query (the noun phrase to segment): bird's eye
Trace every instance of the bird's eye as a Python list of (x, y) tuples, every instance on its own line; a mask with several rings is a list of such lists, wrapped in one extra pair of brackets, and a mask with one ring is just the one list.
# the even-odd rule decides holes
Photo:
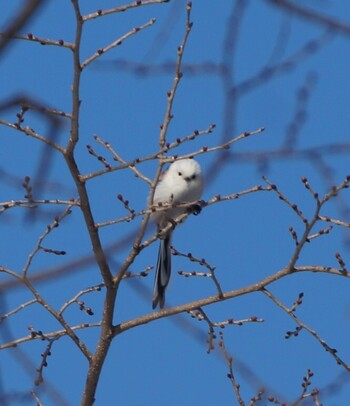
[(182, 176), (182, 172), (178, 172), (178, 175), (181, 176)]

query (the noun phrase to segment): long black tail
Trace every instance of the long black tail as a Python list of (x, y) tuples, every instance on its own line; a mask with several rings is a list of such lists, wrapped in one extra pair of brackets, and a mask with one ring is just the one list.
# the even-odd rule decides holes
[(170, 279), (171, 273), (171, 248), (172, 233), (171, 233), (164, 237), (166, 238), (160, 240), (159, 252), (158, 253), (157, 267), (155, 276), (153, 296), (152, 309), (156, 308), (158, 304), (161, 309), (164, 307), (165, 299), (165, 291)]

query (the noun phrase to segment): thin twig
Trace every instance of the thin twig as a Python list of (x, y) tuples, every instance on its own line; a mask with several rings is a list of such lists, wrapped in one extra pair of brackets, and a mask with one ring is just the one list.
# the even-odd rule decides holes
[(0, 119), (0, 124), (21, 132), (36, 139), (41, 141), (57, 150), (62, 153), (64, 152), (64, 148), (52, 141), (46, 138), (38, 133), (28, 126), (24, 127), (21, 126), (17, 124), (13, 124), (4, 120)]
[(321, 215), (320, 214), (319, 219), (326, 222), (329, 222), (336, 225), (348, 228), (350, 228), (350, 223), (342, 221), (337, 219), (333, 219), (327, 216), (323, 216)]
[[(148, 215), (160, 211), (164, 211), (174, 207), (189, 208), (195, 204), (199, 204), (201, 208), (222, 202), (239, 199), (239, 197), (260, 191), (271, 191), (271, 187), (262, 187), (261, 185), (257, 185), (243, 191), (234, 193), (230, 195), (225, 196), (217, 195), (213, 197), (207, 201), (199, 200), (201, 201), (178, 203), (175, 204), (171, 203), (165, 203), (160, 206), (152, 206), (151, 208), (143, 210), (131, 214), (114, 220), (110, 220), (105, 222), (96, 223), (95, 226), (99, 228), (109, 226), (123, 222), (129, 222), (136, 218), (140, 216)], [(192, 213), (188, 212), (181, 215), (180, 222)], [(169, 231), (167, 227), (166, 231)]]
[[(64, 328), (67, 334), (73, 341), (88, 360), (91, 360), (91, 356), (90, 352), (84, 343), (77, 337), (69, 323), (51, 307), (47, 301), (45, 301), (39, 293), (31, 283), (25, 276), (22, 276), (11, 270), (0, 265), (0, 271), (9, 275), (13, 277), (22, 282), (25, 287), (31, 292), (36, 299), (38, 303), (54, 317)], [(1, 345), (0, 349), (2, 349)]]
[[(163, 148), (156, 152), (144, 157), (140, 158), (136, 158), (131, 161), (126, 161), (120, 165), (115, 167), (111, 167), (107, 169), (105, 169), (92, 173), (85, 175), (80, 175), (80, 178), (83, 182), (102, 175), (119, 170), (122, 170), (126, 168), (131, 168), (138, 164), (160, 158), (164, 154), (188, 141), (192, 141), (194, 136), (196, 137), (198, 136), (212, 133), (213, 129), (215, 128), (215, 124), (211, 124), (206, 130), (196, 131), (189, 135), (183, 138), (178, 139), (171, 143), (167, 143)], [(100, 137), (102, 143), (106, 142), (106, 147), (111, 145), (107, 141), (103, 141)], [(177, 156), (179, 160), (180, 159), (185, 157)], [(115, 151), (112, 152), (112, 146), (110, 151), (115, 154)], [(173, 160), (173, 158), (170, 159)]]
[(30, 0), (21, 6), (20, 11), (16, 9), (16, 17), (12, 18), (10, 23), (6, 29), (5, 34), (4, 32), (0, 41), (0, 52), (3, 52), (5, 48), (16, 33), (20, 31), (23, 26), (30, 20), (45, 2), (42, 0)]
[[(191, 8), (192, 4), (188, 2), (186, 9), (186, 24), (185, 31), (182, 43), (178, 50), (178, 56), (172, 90), (168, 94), (168, 99), (166, 111), (159, 138), (160, 145), (161, 147), (165, 145), (165, 139), (167, 131), (171, 118), (171, 112), (175, 94), (180, 80), (181, 75), (180, 73), (182, 58), (187, 41), (192, 25), (190, 21)], [(142, 242), (149, 220), (150, 214), (146, 214), (142, 221), (138, 234), (135, 240), (131, 251), (117, 274), (113, 280), (117, 291), (121, 281), (131, 265), (140, 252), (146, 245)], [(164, 165), (164, 161), (160, 160), (151, 188), (149, 196), (149, 201), (152, 205), (155, 189), (160, 177), (162, 169)], [(154, 242), (159, 236), (159, 235), (155, 237)]]
[[(187, 254), (183, 254), (178, 251), (173, 247), (172, 248), (172, 254), (178, 256), (184, 257), (189, 259), (192, 262), (198, 263), (200, 265), (205, 267), (209, 270), (209, 274), (204, 275), (209, 276), (213, 281), (216, 287), (219, 296), (222, 296), (222, 289), (218, 280), (215, 275), (215, 273), (216, 267), (213, 266), (208, 263), (204, 258), (200, 259), (196, 258), (190, 253)], [(189, 274), (180, 270), (178, 274), (186, 276)], [(192, 273), (188, 273), (192, 275), (194, 274), (198, 276), (198, 273)]]
[(223, 338), (223, 334), (224, 333), (220, 332), (220, 340), (219, 345), (227, 365), (229, 369), (229, 371), (227, 375), (228, 378), (232, 384), (236, 397), (237, 400), (240, 406), (245, 406), (245, 403), (241, 395), (240, 390), (240, 386), (237, 381), (234, 374), (233, 369), (233, 359), (231, 355), (228, 352), (225, 346)]
[(36, 402), (37, 402), (37, 406), (44, 406), (40, 399), (34, 390), (33, 391), (32, 389), (31, 394)]
[(178, 48), (174, 79), (172, 88), (167, 94), (168, 98), (167, 103), (165, 114), (163, 121), (160, 127), (161, 129), (159, 137), (159, 144), (161, 149), (165, 146), (166, 142), (166, 137), (169, 126), (171, 121), (173, 117), (172, 112), (173, 103), (175, 98), (175, 95), (183, 74), (181, 71), (182, 60), (187, 42), (192, 26), (190, 19), (192, 4), (190, 1), (187, 5), (186, 10), (187, 12), (185, 33), (181, 44)]
[(17, 313), (23, 309), (35, 303), (37, 303), (37, 299), (33, 299), (24, 303), (23, 303), (16, 308), (11, 311), (10, 311), (5, 314), (1, 316), (0, 317), (0, 323), (5, 319)]
[(330, 353), (332, 357), (336, 360), (337, 364), (343, 366), (350, 373), (350, 366), (341, 359), (337, 354), (337, 350), (331, 347), (318, 335), (316, 331), (312, 329), (304, 323), (296, 316), (294, 312), (287, 308), (278, 298), (265, 288), (262, 288), (261, 291), (263, 293), (270, 299), (279, 307), (289, 315), (298, 325), (298, 326), (307, 331), (317, 340), (326, 351)]
[(71, 210), (72, 206), (71, 203), (67, 208), (62, 214), (61, 216), (56, 216), (54, 221), (49, 225), (47, 227), (43, 234), (40, 236), (34, 249), (29, 255), (25, 265), (22, 272), (23, 276), (23, 278), (27, 278), (27, 273), (34, 257), (39, 251), (41, 249), (41, 245), (44, 239), (50, 234), (52, 230), (56, 228), (59, 224), (67, 215), (71, 214)]
[(94, 136), (95, 140), (109, 150), (112, 155), (114, 159), (123, 165), (123, 168), (128, 168), (133, 172), (134, 172), (135, 176), (143, 180), (147, 183), (151, 185), (152, 181), (138, 170), (135, 165), (135, 161), (129, 163), (124, 160), (112, 147), (109, 142), (102, 140), (99, 136)]
[[(37, 335), (30, 334), (26, 336), (18, 339), (13, 340), (7, 343), (1, 344), (0, 345), (0, 350), (6, 349), (8, 348), (12, 348), (24, 343), (27, 342), (35, 340), (42, 340), (41, 336)], [(98, 322), (94, 323), (84, 323), (70, 327), (72, 331), (76, 331), (78, 330), (85, 329), (93, 327), (101, 327), (101, 322)], [(44, 336), (50, 338), (56, 338), (56, 339), (69, 335), (67, 331), (68, 330), (62, 329), (64, 330), (58, 330), (53, 332), (45, 333)]]
[(77, 301), (81, 296), (91, 292), (101, 291), (101, 290), (104, 286), (104, 284), (102, 282), (101, 284), (84, 289), (77, 293), (73, 298), (66, 302), (65, 303), (60, 309), (58, 312), (59, 315), (62, 315), (64, 312), (71, 304), (76, 303), (77, 303)]
[[(25, 40), (33, 42), (37, 42), (41, 44), (42, 45), (49, 45), (63, 47), (70, 48), (68, 49), (74, 50), (74, 44), (60, 39), (61, 40), (54, 40), (42, 38), (36, 36), (31, 33), (26, 34), (28, 35), (15, 35), (10, 38), (12, 39)], [(0, 36), (6, 36), (6, 33), (2, 32), (0, 32)]]
[(142, 30), (152, 25), (156, 22), (156, 18), (153, 18), (146, 23), (133, 29), (116, 40), (107, 46), (103, 48), (98, 49), (96, 52), (81, 63), (81, 67), (82, 71), (85, 68), (92, 62), (104, 54), (117, 46), (121, 45), (123, 41)]
[(95, 12), (86, 15), (82, 17), (83, 22), (93, 19), (111, 14), (122, 12), (132, 8), (144, 6), (157, 4), (162, 3), (166, 3), (170, 1), (171, 0), (138, 0), (126, 5), (120, 6), (105, 10), (100, 9)]
[(269, 181), (269, 179), (265, 176), (263, 176), (264, 181), (271, 187), (271, 189), (275, 191), (279, 198), (281, 200), (289, 206), (300, 218), (304, 224), (305, 224), (309, 223), (307, 219), (297, 205), (289, 201), (285, 195), (278, 189), (276, 185)]
[(0, 202), (0, 214), (6, 210), (12, 208), (17, 207), (32, 208), (36, 208), (38, 204), (39, 205), (57, 205), (78, 206), (79, 208), (80, 204), (79, 201), (75, 199), (70, 200), (50, 199), (32, 199), (29, 203), (28, 200), (13, 200), (4, 202)]
[(216, 338), (215, 330), (216, 328), (223, 329), (228, 326), (242, 326), (247, 323), (259, 323), (264, 322), (264, 320), (255, 316), (250, 317), (245, 319), (241, 319), (237, 320), (232, 318), (228, 318), (227, 320), (216, 322), (212, 322), (206, 313), (202, 308), (197, 308), (199, 309), (189, 310), (188, 313), (191, 317), (196, 319), (199, 321), (205, 321), (208, 325), (208, 335), (209, 337), (207, 341), (208, 345), (207, 353), (210, 353), (214, 348), (214, 342)]

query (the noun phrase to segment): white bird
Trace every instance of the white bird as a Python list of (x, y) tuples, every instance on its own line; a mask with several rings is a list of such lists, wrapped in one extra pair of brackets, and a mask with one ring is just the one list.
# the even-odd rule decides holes
[[(165, 204), (172, 204), (190, 202), (194, 202), (200, 199), (203, 189), (203, 177), (200, 166), (194, 159), (182, 159), (174, 162), (161, 177), (156, 187), (153, 200), (150, 204), (157, 205), (160, 203)], [(165, 291), (170, 279), (171, 273), (171, 250), (172, 234), (173, 228), (160, 239), (160, 243), (155, 278), (152, 305), (153, 309), (159, 304), (160, 308), (164, 308), (165, 298)], [(188, 207), (173, 207), (168, 209), (155, 212), (151, 214), (151, 219), (157, 224), (158, 230), (161, 230), (170, 223), (174, 223), (174, 220), (189, 209)]]

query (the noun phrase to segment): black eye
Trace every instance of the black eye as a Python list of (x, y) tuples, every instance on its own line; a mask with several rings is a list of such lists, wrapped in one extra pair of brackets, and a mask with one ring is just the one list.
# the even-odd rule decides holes
[(193, 177), (191, 177), (193, 181), (196, 177), (195, 173), (194, 175), (191, 176)]
[(182, 176), (182, 172), (178, 172), (178, 175), (181, 176)]

